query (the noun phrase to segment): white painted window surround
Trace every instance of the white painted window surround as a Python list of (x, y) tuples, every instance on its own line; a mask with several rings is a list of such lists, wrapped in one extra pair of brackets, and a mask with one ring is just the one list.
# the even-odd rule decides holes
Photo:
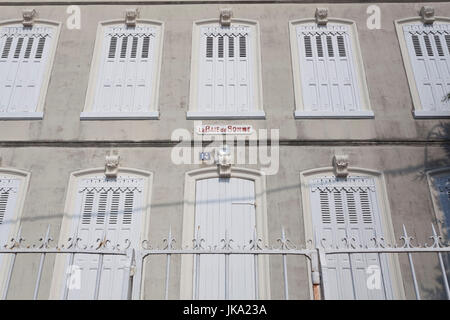
[(187, 119), (237, 119), (241, 118), (260, 119), (266, 117), (262, 107), (259, 29), (257, 21), (237, 20), (232, 20), (230, 27), (223, 27), (215, 20), (201, 21), (194, 23), (193, 32), (193, 42), (191, 66), (191, 82), (189, 111), (187, 113)]
[(99, 25), (88, 92), (85, 109), (81, 114), (81, 119), (87, 120), (126, 119), (158, 119), (159, 115), (157, 104), (158, 98), (163, 30), (162, 22), (138, 20), (136, 27), (127, 27), (124, 22), (106, 22)]
[[(9, 240), (17, 234), (20, 220), (29, 180), (29, 173), (13, 169), (0, 168), (0, 246), (7, 244)], [(4, 255), (0, 254), (0, 297), (3, 297), (3, 290), (5, 289), (5, 285), (8, 268), (11, 262), (11, 258), (10, 255)]]
[(60, 27), (59, 23), (40, 20), (36, 20), (32, 27), (24, 27), (21, 21), (8, 21), (0, 23), (0, 119), (7, 120), (25, 120), (42, 119), (44, 103), (58, 38)]
[[(218, 178), (212, 178), (196, 181), (195, 229), (198, 233), (198, 239), (205, 239), (204, 246), (220, 246), (221, 242), (226, 236), (233, 241), (233, 245), (238, 246), (247, 245), (253, 238), (256, 226), (255, 201), (255, 190), (253, 181), (237, 178), (224, 179)], [(198, 271), (199, 279), (199, 287), (195, 289), (194, 296), (198, 295), (198, 299), (225, 299), (225, 257), (217, 255), (202, 255), (199, 260), (199, 265), (194, 265), (194, 273)], [(255, 299), (255, 265), (253, 255), (231, 255), (229, 261), (229, 299)]]
[(450, 18), (436, 17), (434, 24), (424, 24), (418, 17), (399, 20), (395, 22), (405, 67), (407, 75), (414, 107), (413, 113), (416, 118), (443, 118), (450, 117), (450, 99), (446, 98), (450, 91)]
[(371, 111), (363, 65), (357, 36), (355, 23), (350, 21), (338, 19), (332, 19), (323, 27), (308, 19), (292, 21), (290, 23), (291, 51), (292, 55), (296, 105), (295, 118), (371, 118), (375, 115)]
[[(232, 247), (248, 244), (255, 234), (267, 244), (267, 218), (265, 192), (265, 178), (261, 173), (255, 170), (239, 168), (233, 168), (231, 178), (218, 178), (216, 166), (196, 170), (186, 173), (183, 221), (183, 246), (192, 247), (192, 240), (197, 237), (205, 240), (204, 246), (221, 245), (226, 236), (233, 240)], [(217, 255), (201, 255), (199, 265), (192, 255), (183, 255), (181, 263), (180, 299), (225, 299), (225, 261), (223, 256)], [(258, 276), (258, 299), (270, 299), (269, 261), (267, 256), (258, 256), (258, 273), (255, 269), (254, 257), (243, 255), (239, 257), (231, 255), (229, 261), (229, 299), (255, 299), (256, 290), (255, 285)]]
[[(131, 248), (138, 248), (147, 229), (149, 204), (151, 185), (151, 174), (140, 170), (121, 168), (117, 178), (106, 178), (101, 169), (87, 170), (72, 174), (69, 185), (66, 207), (67, 216), (64, 218), (60, 237), (61, 241), (73, 236), (79, 237), (82, 244), (95, 244), (98, 239), (106, 238), (113, 245), (118, 244), (122, 247), (126, 247), (128, 239)], [(56, 299), (93, 299), (94, 297), (99, 258), (99, 255), (81, 254), (74, 254), (73, 264), (80, 272), (80, 288), (65, 288), (66, 272), (69, 260), (64, 257), (57, 257), (50, 297)], [(126, 299), (128, 293), (126, 289), (128, 284), (128, 268), (130, 264), (129, 256), (104, 256), (99, 288), (98, 299)], [(133, 298), (140, 298), (140, 275), (133, 282)]]
[[(307, 239), (312, 239), (314, 243), (321, 243), (327, 246), (343, 245), (343, 237), (354, 237), (357, 243), (370, 245), (373, 237), (383, 237), (387, 239), (393, 239), (394, 235), (390, 218), (383, 180), (379, 174), (368, 170), (358, 169), (352, 169), (348, 177), (344, 179), (335, 177), (331, 168), (309, 170), (301, 174), (302, 187), (303, 208), (305, 223), (305, 230)], [(348, 255), (327, 255), (327, 267), (323, 275), (327, 280), (327, 285), (324, 289), (325, 299), (398, 299), (404, 296), (399, 267), (396, 257), (380, 257), (376, 254), (356, 254), (351, 256), (351, 261)], [(380, 289), (370, 289), (365, 285), (367, 281), (366, 269), (371, 265), (381, 267), (383, 278)], [(351, 275), (357, 285), (353, 288)]]

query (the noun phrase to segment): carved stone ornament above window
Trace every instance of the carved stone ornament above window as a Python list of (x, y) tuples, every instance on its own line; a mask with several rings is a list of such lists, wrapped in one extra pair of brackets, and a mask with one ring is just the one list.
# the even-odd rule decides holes
[(435, 20), (435, 12), (433, 7), (429, 6), (423, 6), (420, 11), (420, 15), (422, 18), (422, 22), (425, 24), (432, 24)]
[(228, 8), (224, 9), (221, 9), (220, 12), (220, 22), (221, 26), (224, 26), (229, 27), (231, 24), (232, 13), (232, 9)]
[(319, 25), (326, 25), (328, 21), (328, 8), (316, 8), (315, 15), (316, 23)]
[(231, 154), (228, 146), (224, 146), (216, 149), (215, 152), (215, 163), (217, 164), (219, 173), (219, 177), (224, 178), (229, 178), (231, 175), (231, 167), (232, 163)]
[(335, 172), (336, 177), (342, 178), (346, 178), (348, 176), (349, 156), (347, 155), (335, 155), (333, 158), (333, 164)]
[(118, 173), (120, 157), (117, 153), (113, 152), (105, 157), (105, 176), (108, 178), (116, 178)]
[(37, 17), (37, 13), (35, 9), (27, 9), (22, 11), (23, 20), (22, 22), (24, 27), (31, 27), (33, 26), (35, 17)]
[(125, 22), (127, 26), (128, 27), (135, 27), (137, 18), (139, 18), (139, 9), (135, 8), (133, 9), (127, 9), (125, 13)]

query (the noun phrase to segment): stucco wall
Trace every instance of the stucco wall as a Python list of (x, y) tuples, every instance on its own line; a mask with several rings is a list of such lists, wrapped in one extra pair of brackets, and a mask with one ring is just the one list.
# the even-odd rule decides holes
[[(68, 30), (64, 24), (68, 16), (65, 5), (41, 5), (35, 4), (40, 18), (63, 22), (44, 108), (44, 119), (35, 121), (0, 121), (0, 148), (1, 166), (22, 169), (32, 173), (22, 219), (23, 233), (27, 239), (35, 240), (45, 231), (47, 224), (51, 224), (53, 239), (58, 239), (70, 173), (77, 170), (104, 166), (105, 156), (112, 147), (120, 153), (122, 166), (148, 170), (154, 172), (149, 239), (154, 243), (162, 240), (171, 225), (175, 236), (181, 240), (183, 212), (184, 173), (202, 165), (173, 165), (170, 156), (173, 145), (167, 142), (175, 129), (182, 128), (193, 131), (194, 122), (186, 119), (189, 90), (192, 23), (196, 20), (218, 17), (220, 7), (232, 7), (235, 17), (258, 20), (260, 24), (264, 108), (267, 120), (249, 121), (206, 121), (210, 123), (249, 123), (255, 128), (280, 129), (280, 167), (277, 175), (267, 176), (267, 211), (270, 242), (275, 242), (283, 225), (293, 243), (305, 244), (299, 173), (304, 170), (329, 166), (335, 153), (350, 154), (350, 166), (379, 170), (385, 174), (390, 208), (396, 236), (400, 236), (402, 223), (406, 224), (412, 235), (423, 242), (430, 233), (430, 224), (433, 220), (433, 209), (424, 170), (450, 166), (449, 135), (449, 120), (415, 120), (412, 115), (412, 103), (393, 20), (417, 15), (422, 4), (380, 3), (382, 30), (368, 30), (366, 24), (368, 3), (327, 4), (330, 16), (356, 20), (372, 107), (376, 119), (360, 120), (294, 120), (294, 97), (288, 27), (288, 20), (313, 17), (316, 4), (184, 4), (138, 5), (142, 18), (160, 20), (165, 23), (159, 105), (160, 119), (140, 121), (80, 121), (79, 117), (84, 105), (97, 26), (100, 21), (123, 18), (125, 9), (131, 6), (113, 4), (81, 6), (81, 30)], [(31, 298), (39, 259), (35, 257), (18, 257), (8, 298)], [(145, 298), (163, 298), (164, 259), (153, 259), (148, 266), (150, 271), (144, 279)], [(289, 262), (290, 298), (309, 298), (306, 264)], [(415, 261), (423, 293), (438, 287), (433, 261), (421, 255)], [(271, 257), (271, 298), (283, 298), (281, 259)], [(45, 299), (49, 294), (54, 257), (50, 255), (46, 263), (39, 297)], [(24, 6), (1, 5), (0, 20), (20, 19), (22, 9), (33, 7), (28, 4)], [(179, 298), (180, 260), (174, 257), (171, 278), (170, 298)], [(407, 260), (404, 256), (401, 260), (406, 294), (409, 299), (414, 296)], [(434, 7), (438, 16), (450, 16), (450, 3), (425, 3)], [(443, 140), (444, 144), (426, 143), (430, 140)], [(426, 297), (436, 297), (430, 291)]]
[[(450, 166), (448, 147), (434, 146), (406, 146), (386, 145), (382, 146), (342, 146), (338, 147), (322, 146), (280, 146), (280, 167), (277, 175), (267, 176), (267, 210), (270, 243), (275, 243), (280, 234), (281, 226), (285, 227), (289, 238), (296, 244), (305, 244), (299, 172), (309, 169), (330, 166), (332, 157), (336, 153), (350, 154), (351, 166), (360, 167), (382, 171), (385, 175), (389, 201), (396, 238), (400, 237), (402, 224), (406, 225), (413, 236), (422, 242), (427, 240), (433, 219), (433, 212), (428, 183), (423, 172), (430, 168)], [(2, 148), (3, 167), (13, 167), (32, 172), (29, 191), (27, 195), (22, 219), (23, 235), (30, 240), (35, 240), (45, 231), (47, 224), (51, 224), (54, 240), (58, 239), (61, 222), (64, 214), (67, 187), (70, 173), (77, 170), (104, 166), (104, 156), (111, 150), (104, 147), (88, 147), (70, 148), (62, 147), (45, 147)], [(151, 201), (150, 231), (147, 236), (154, 245), (161, 243), (171, 225), (175, 237), (181, 241), (183, 214), (184, 176), (186, 172), (203, 165), (173, 165), (170, 160), (171, 148), (159, 147), (118, 148), (122, 166), (143, 169), (154, 173)], [(39, 257), (18, 259), (9, 298), (31, 298)], [(165, 260), (151, 258), (144, 288), (146, 298), (163, 298)], [(289, 270), (290, 289), (292, 298), (309, 298), (305, 263), (291, 263)], [(415, 258), (420, 283), (426, 288), (436, 286), (436, 282), (432, 280), (435, 275), (429, 257)], [(272, 298), (283, 298), (281, 259), (271, 257), (271, 272)], [(170, 297), (179, 298), (179, 259), (174, 257)], [(412, 284), (405, 256), (402, 261), (407, 297), (413, 298)], [(40, 298), (47, 298), (52, 272), (47, 267), (43, 277)], [(49, 256), (48, 267), (52, 266), (53, 257)]]
[[(349, 3), (345, 4), (327, 4), (330, 16), (355, 20), (357, 25), (372, 107), (375, 114), (375, 119), (363, 120), (294, 120), (294, 98), (290, 48), (288, 33), (288, 21), (301, 18), (313, 17), (316, 6), (311, 4), (231, 4), (234, 16), (256, 20), (260, 22), (263, 90), (263, 102), (267, 120), (247, 121), (257, 128), (280, 128), (280, 138), (288, 139), (427, 139), (430, 131), (441, 120), (414, 120), (412, 113), (412, 103), (393, 20), (417, 15), (422, 4), (380, 4), (382, 29), (369, 31), (366, 26), (368, 4)], [(162, 20), (165, 24), (159, 103), (160, 120), (134, 121), (80, 121), (79, 116), (84, 106), (97, 26), (100, 21), (123, 18), (125, 9), (131, 7), (122, 5), (97, 5), (81, 6), (81, 30), (70, 30), (65, 27), (67, 5), (36, 6), (40, 18), (59, 21), (63, 23), (44, 109), (44, 119), (40, 121), (0, 121), (0, 136), (2, 140), (167, 140), (174, 129), (182, 127), (192, 127), (192, 120), (185, 120), (189, 96), (190, 60), (193, 21), (218, 17), (220, 9), (228, 4), (203, 4), (179, 5), (139, 5), (141, 18)], [(29, 6), (1, 6), (0, 20), (21, 19), (21, 11)], [(426, 3), (434, 6), (438, 16), (450, 16), (450, 5), (446, 3)]]

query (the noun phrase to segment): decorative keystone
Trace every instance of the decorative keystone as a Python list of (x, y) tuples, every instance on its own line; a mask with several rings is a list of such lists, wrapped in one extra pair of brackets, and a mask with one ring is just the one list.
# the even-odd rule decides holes
[(224, 178), (229, 178), (231, 175), (231, 154), (228, 146), (224, 144), (224, 146), (215, 150), (215, 163), (217, 164), (219, 172), (219, 177)]
[(422, 22), (425, 24), (432, 24), (435, 20), (435, 11), (433, 7), (429, 6), (423, 6), (420, 11), (420, 15), (422, 18)]
[(328, 22), (328, 8), (316, 8), (315, 15), (316, 23), (319, 25), (326, 25)]
[(105, 157), (105, 176), (108, 178), (116, 178), (118, 173), (119, 166), (119, 162), (120, 158), (116, 151)]
[(349, 159), (348, 155), (335, 155), (333, 158), (333, 164), (335, 172), (336, 177), (342, 178), (346, 178), (347, 177), (349, 172), (348, 171)]
[(24, 27), (31, 27), (33, 26), (35, 17), (37, 17), (37, 13), (35, 9), (27, 9), (22, 11), (23, 20), (22, 22)]
[(125, 13), (125, 23), (127, 27), (135, 27), (136, 25), (136, 21), (139, 16), (139, 10), (136, 8), (132, 9), (127, 9)]
[(232, 14), (232, 9), (228, 8), (226, 8), (220, 10), (220, 23), (222, 27), (229, 27), (231, 24), (231, 20), (233, 13)]

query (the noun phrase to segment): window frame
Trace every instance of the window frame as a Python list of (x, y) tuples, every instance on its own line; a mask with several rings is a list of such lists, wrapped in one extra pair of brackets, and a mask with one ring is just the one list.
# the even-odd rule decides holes
[(315, 18), (309, 18), (305, 19), (298, 19), (289, 21), (289, 30), (291, 54), (295, 103), (294, 119), (317, 119), (338, 118), (361, 119), (374, 118), (374, 113), (371, 107), (365, 71), (361, 52), (359, 39), (355, 22), (351, 20), (336, 18), (329, 18), (327, 23), (347, 25), (349, 29), (349, 37), (351, 41), (352, 49), (351, 51), (355, 69), (357, 82), (356, 85), (358, 90), (361, 107), (359, 111), (345, 112), (329, 112), (307, 111), (304, 104), (303, 100), (301, 74), (301, 68), (299, 56), (299, 52), (296, 27), (302, 24), (316, 23)]
[[(385, 178), (382, 172), (374, 170), (355, 167), (348, 167), (349, 175), (358, 175), (370, 177), (375, 180), (376, 191), (378, 203), (379, 213), (386, 243), (395, 243), (395, 235), (391, 215)], [(311, 242), (312, 246), (316, 247), (314, 239), (314, 229), (312, 213), (312, 203), (310, 197), (310, 190), (309, 186), (311, 180), (326, 176), (335, 176), (335, 172), (333, 167), (324, 167), (320, 168), (310, 169), (300, 172), (300, 188), (302, 204), (301, 211), (302, 212), (305, 238), (306, 243)], [(405, 295), (402, 277), (399, 260), (397, 254), (388, 255), (388, 261), (391, 277), (392, 287), (394, 299), (405, 299)], [(312, 295), (312, 275), (311, 266), (308, 265), (310, 291)]]
[[(192, 247), (192, 241), (195, 237), (195, 218), (196, 196), (196, 181), (211, 178), (220, 178), (216, 166), (206, 168), (196, 169), (185, 173), (184, 192), (183, 219), (182, 230), (182, 247)], [(268, 229), (266, 191), (266, 179), (264, 173), (257, 170), (233, 167), (231, 173), (231, 178), (240, 178), (253, 181), (255, 186), (255, 206), (256, 229), (257, 237), (262, 239), (262, 245), (268, 245)], [(180, 293), (180, 299), (193, 299), (193, 281), (194, 259), (194, 255), (182, 255), (181, 260)], [(258, 257), (259, 296), (258, 299), (270, 299), (270, 282), (269, 257), (265, 255)]]
[[(17, 199), (17, 204), (13, 213), (16, 221), (11, 227), (9, 234), (9, 238), (15, 238), (18, 232), (20, 227), (20, 223), (23, 215), (23, 211), (26, 197), (29, 189), (29, 185), (31, 174), (30, 172), (22, 170), (4, 167), (0, 167), (0, 175), (10, 176), (21, 180), (20, 186)], [(2, 264), (0, 264), (0, 295), (3, 296), (6, 284), (9, 266), (11, 265), (13, 259), (12, 255), (4, 255)]]
[[(409, 24), (424, 24), (420, 17), (411, 17), (395, 20), (394, 23), (400, 47), (403, 63), (406, 73), (409, 86), (413, 106), (412, 113), (415, 118), (419, 119), (424, 118), (424, 119), (441, 118), (450, 118), (450, 106), (448, 111), (432, 111), (424, 110), (420, 99), (419, 92), (415, 79), (414, 72), (403, 30), (403, 26)], [(450, 18), (448, 17), (436, 16), (434, 23), (439, 22), (450, 24)]]
[[(71, 173), (65, 198), (64, 215), (61, 225), (58, 242), (59, 245), (65, 243), (74, 233), (80, 217), (75, 214), (76, 206), (78, 185), (81, 179), (99, 175), (104, 175), (106, 169), (102, 167), (82, 170)], [(145, 208), (143, 211), (142, 223), (140, 233), (141, 240), (145, 239), (149, 232), (150, 224), (151, 198), (153, 183), (153, 172), (138, 169), (123, 167), (120, 166), (118, 176), (125, 175), (133, 175), (145, 179), (143, 193), (143, 200), (145, 204)], [(67, 255), (58, 255), (55, 259), (55, 261), (50, 289), (49, 299), (62, 299), (64, 295), (65, 267), (67, 266)], [(135, 275), (132, 293), (132, 299), (143, 299), (144, 293), (141, 275), (145, 275), (145, 263), (142, 267), (142, 273)]]
[(253, 57), (251, 58), (253, 62), (252, 82), (253, 88), (253, 105), (252, 111), (242, 113), (236, 112), (210, 112), (198, 111), (199, 73), (200, 63), (199, 50), (200, 52), (201, 37), (200, 30), (202, 26), (220, 24), (219, 19), (206, 19), (202, 20), (194, 21), (193, 25), (192, 38), (191, 63), (190, 90), (189, 103), (188, 110), (186, 114), (187, 119), (238, 119), (265, 119), (265, 113), (263, 107), (262, 82), (261, 48), (260, 45), (260, 31), (259, 22), (255, 20), (243, 19), (231, 19), (231, 25), (236, 24), (242, 24), (251, 28), (252, 38)]
[(159, 120), (159, 95), (160, 79), (162, 60), (164, 29), (164, 22), (156, 20), (142, 19), (136, 19), (136, 25), (143, 24), (151, 25), (159, 29), (156, 36), (155, 66), (152, 80), (153, 86), (147, 112), (98, 112), (93, 110), (95, 97), (98, 86), (98, 80), (102, 63), (105, 28), (112, 25), (126, 25), (124, 20), (111, 20), (99, 22), (97, 29), (93, 55), (91, 61), (91, 66), (87, 91), (84, 108), (80, 115), (81, 120)]
[[(43, 77), (39, 93), (39, 96), (36, 107), (34, 112), (8, 112), (4, 113), (0, 112), (0, 120), (42, 120), (44, 116), (44, 108), (50, 80), (54, 64), (57, 47), (61, 30), (61, 22), (43, 19), (35, 19), (33, 25), (33, 27), (40, 24), (50, 26), (54, 28), (54, 36), (49, 53), (47, 64), (43, 72)], [(23, 21), (15, 19), (13, 20), (8, 20), (0, 21), (0, 28), (10, 25), (19, 24), (23, 25)]]

